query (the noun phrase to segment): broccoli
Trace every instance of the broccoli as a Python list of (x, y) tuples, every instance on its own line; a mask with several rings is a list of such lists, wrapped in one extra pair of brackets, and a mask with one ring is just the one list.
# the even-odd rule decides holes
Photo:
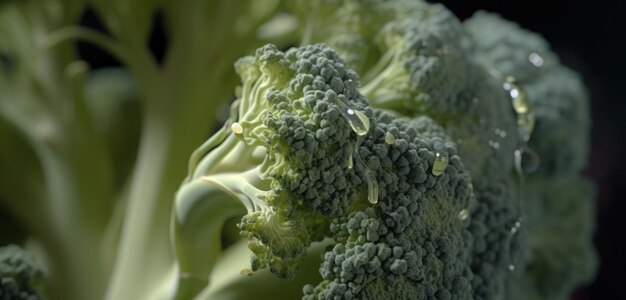
[[(192, 155), (189, 176), (177, 196), (175, 212), (177, 225), (174, 236), (177, 246), (177, 252), (184, 260), (188, 251), (205, 256), (203, 248), (194, 249), (195, 244), (188, 245), (186, 231), (194, 232), (193, 222), (220, 222), (239, 212), (239, 206), (229, 214), (220, 213), (221, 218), (202, 216), (194, 206), (207, 207), (201, 212), (213, 215), (216, 208), (207, 206), (202, 202), (222, 199), (215, 192), (222, 190), (242, 203), (247, 213), (239, 224), (243, 236), (251, 239), (250, 248), (255, 255), (252, 261), (252, 271), (269, 266), (278, 276), (290, 278), (303, 262), (302, 258), (311, 242), (319, 240), (328, 234), (328, 225), (333, 217), (344, 214), (355, 204), (354, 197), (356, 190), (354, 182), (363, 183), (372, 178), (356, 176), (355, 170), (366, 170), (355, 153), (358, 136), (363, 136), (369, 129), (365, 99), (357, 92), (357, 76), (346, 67), (333, 50), (323, 45), (308, 46), (283, 53), (274, 46), (269, 45), (257, 50), (255, 55), (240, 59), (235, 66), (242, 80), (241, 94), (234, 104), (232, 119)], [(213, 196), (210, 200), (198, 199), (199, 192)], [(198, 264), (195, 259), (189, 261), (191, 268)], [(187, 272), (185, 265), (181, 264), (181, 272)], [(223, 205), (225, 210), (234, 205)]]
[[(463, 251), (472, 241), (467, 230), (471, 192), (470, 179), (445, 131), (429, 118), (402, 121), (383, 111), (372, 110), (358, 91), (358, 79), (333, 50), (322, 44), (292, 49), (284, 53), (271, 46), (258, 49), (254, 57), (246, 57), (235, 63), (242, 80), (241, 94), (235, 103), (237, 115), (193, 155), (190, 176), (179, 192), (176, 205), (175, 237), (180, 263), (206, 252), (187, 239), (186, 231), (192, 231), (193, 222), (221, 222), (215, 215), (215, 204), (204, 204), (222, 199), (215, 194), (219, 190), (241, 201), (247, 212), (239, 224), (242, 236), (250, 239), (250, 248), (254, 254), (251, 263), (252, 273), (267, 266), (281, 277), (291, 278), (301, 265), (310, 243), (330, 236), (339, 243), (325, 255), (321, 269), (324, 281), (315, 288), (306, 288), (306, 295), (323, 297), (373, 295), (385, 292), (378, 289), (390, 283), (397, 284), (408, 293), (425, 298), (450, 291), (456, 295), (469, 295), (470, 288), (469, 252)], [(180, 265), (181, 274), (196, 268), (197, 259)], [(374, 279), (389, 275), (389, 282), (379, 283)], [(210, 195), (209, 200), (198, 199), (198, 192)], [(231, 215), (221, 213), (223, 221)], [(195, 162), (200, 152), (205, 156)], [(418, 282), (429, 282), (425, 288)]]
[(0, 248), (0, 299), (6, 300), (15, 299), (33, 300), (46, 299), (44, 295), (44, 288), (45, 274), (43, 268), (34, 258), (30, 253), (16, 245), (9, 245)]
[[(591, 241), (593, 230), (593, 185), (581, 175), (588, 153), (590, 120), (587, 93), (580, 77), (562, 64), (543, 38), (493, 14), (481, 12), (463, 22), (442, 5), (412, 0), (187, 1), (184, 5), (166, 1), (93, 1), (88, 10), (100, 17), (107, 34), (76, 25), (87, 6), (81, 1), (60, 1), (42, 5), (29, 1), (0, 4), (0, 95), (0, 206), (10, 211), (41, 249), (35, 253), (50, 271), (47, 291), (52, 299), (248, 299), (252, 298), (297, 299), (564, 299), (578, 285), (592, 279), (597, 263)], [(23, 265), (3, 264), (0, 296), (18, 291), (43, 299), (40, 285), (43, 275), (30, 256), (22, 255)], [(123, 67), (91, 70), (73, 50), (77, 39), (93, 43), (115, 55)], [(155, 18), (169, 41), (163, 57), (156, 57), (147, 47)], [(17, 269), (27, 271), (24, 277), (13, 275)]]
[(593, 208), (591, 200), (593, 196), (593, 186), (579, 174), (585, 165), (588, 150), (590, 123), (588, 115), (582, 112), (588, 111), (588, 99), (581, 80), (574, 72), (559, 64), (558, 59), (543, 39), (496, 15), (480, 12), (464, 23), (475, 42), (475, 53), (480, 63), (489, 66), (499, 73), (514, 77), (524, 88), (532, 104), (536, 118), (536, 125), (528, 142), (529, 147), (535, 150), (541, 159), (541, 167), (535, 172), (527, 175), (521, 187), (524, 193), (525, 219), (528, 226), (528, 236), (526, 242), (526, 269), (509, 282), (507, 298), (515, 299), (567, 299), (570, 291), (581, 282), (588, 282), (594, 274), (597, 263), (591, 240), (593, 232)]

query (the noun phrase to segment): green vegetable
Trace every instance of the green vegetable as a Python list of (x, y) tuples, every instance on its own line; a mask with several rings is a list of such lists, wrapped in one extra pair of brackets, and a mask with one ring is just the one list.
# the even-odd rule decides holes
[(0, 299), (25, 299), (29, 300), (46, 299), (43, 295), (44, 287), (45, 275), (41, 265), (35, 261), (32, 255), (25, 250), (15, 245), (0, 247)]
[[(581, 174), (588, 152), (590, 120), (587, 95), (579, 75), (561, 64), (544, 39), (496, 15), (481, 12), (461, 23), (444, 5), (405, 0), (231, 1), (99, 1), (64, 0), (42, 4), (32, 1), (12, 1), (0, 6), (0, 203), (29, 234), (28, 243), (49, 274), (46, 291), (52, 299), (566, 299), (575, 287), (592, 279), (597, 263), (591, 241), (593, 230), (593, 187)], [(91, 70), (75, 51), (77, 40), (93, 43), (114, 55), (123, 66)], [(157, 13), (168, 39), (164, 58), (159, 62), (146, 47)], [(87, 7), (101, 19), (107, 33), (75, 25)], [(40, 281), (41, 274), (28, 256), (21, 256), (27, 273), (19, 282)], [(2, 279), (2, 284), (32, 293), (36, 290)]]

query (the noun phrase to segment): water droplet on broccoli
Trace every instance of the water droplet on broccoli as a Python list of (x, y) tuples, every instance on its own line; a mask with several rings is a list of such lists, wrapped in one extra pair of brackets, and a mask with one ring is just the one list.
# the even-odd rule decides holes
[(361, 135), (358, 139), (356, 144), (354, 148), (354, 158), (356, 162), (357, 166), (362, 173), (365, 181), (368, 187), (368, 201), (372, 204), (378, 204), (378, 194), (379, 192), (377, 180), (372, 170), (367, 167), (361, 158), (358, 151), (359, 147), (362, 142), (364, 138)]
[(395, 140), (395, 139), (394, 135), (389, 132), (387, 132), (384, 137), (385, 143), (390, 145), (394, 144)]
[(377, 181), (373, 174), (373, 173), (370, 169), (366, 169), (365, 174), (365, 179), (367, 183), (368, 187), (368, 201), (372, 204), (377, 204), (378, 202), (378, 191), (379, 193)]
[(446, 150), (444, 145), (440, 143), (436, 143), (434, 146), (435, 150), (435, 160), (432, 167), (432, 171), (431, 171), (434, 176), (438, 176), (442, 175), (445, 171), (448, 165), (449, 159), (448, 154)]
[(240, 271), (240, 275), (243, 276), (247, 276), (247, 277), (252, 275), (253, 273), (254, 272), (249, 269), (243, 269)]
[(469, 211), (466, 209), (464, 209), (459, 212), (459, 219), (462, 220), (466, 220), (469, 216)]
[(528, 59), (534, 66), (539, 67), (543, 66), (544, 62), (544, 59), (538, 54), (534, 52), (532, 52), (531, 54), (530, 52)]
[(502, 138), (505, 138), (507, 135), (506, 131), (502, 130), (503, 129), (496, 128), (494, 132), (496, 135)]
[(512, 228), (511, 226), (511, 231), (510, 229), (512, 235), (516, 234), (519, 230), (521, 226), (521, 222), (519, 221), (518, 220)]
[(533, 109), (532, 104), (524, 90), (519, 85), (514, 77), (508, 76), (503, 85), (504, 89), (509, 93), (513, 109), (517, 116), (517, 121), (518, 129), (521, 139), (526, 143), (530, 138), (535, 125), (535, 113)]
[(348, 159), (347, 166), (348, 169), (352, 169), (353, 167), (353, 155), (352, 151), (349, 155)]
[(243, 134), (244, 129), (243, 128), (240, 123), (236, 122), (235, 122), (231, 124), (231, 130), (236, 134)]
[(516, 150), (514, 154), (515, 156), (515, 165), (516, 169), (519, 174), (529, 174), (535, 172), (539, 167), (540, 163), (540, 159), (537, 153), (532, 150), (525, 145), (524, 146)]
[(370, 127), (370, 123), (369, 119), (363, 112), (349, 108), (345, 111), (344, 115), (352, 129), (358, 136), (363, 136), (369, 131)]
[(494, 149), (496, 149), (496, 150), (500, 148), (500, 144), (499, 143), (492, 140), (489, 140), (488, 145)]
[(508, 268), (510, 271), (514, 271), (515, 270), (515, 266), (511, 264), (511, 266), (510, 264)]

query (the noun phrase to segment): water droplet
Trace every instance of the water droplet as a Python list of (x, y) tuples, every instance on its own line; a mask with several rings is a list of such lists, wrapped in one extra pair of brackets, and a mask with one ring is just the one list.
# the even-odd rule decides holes
[(523, 174), (529, 174), (535, 172), (539, 167), (540, 163), (540, 159), (537, 153), (532, 150), (526, 146), (523, 146), (522, 148), (515, 150), (514, 154), (515, 158), (515, 166), (518, 173)]
[(378, 202), (378, 193), (379, 193), (377, 181), (372, 172), (370, 169), (366, 169), (365, 173), (365, 177), (368, 187), (368, 201), (372, 204), (377, 204)]
[(538, 54), (534, 52), (532, 53), (530, 53), (528, 58), (531, 63), (535, 66), (537, 67), (541, 67), (544, 63), (544, 59)]
[(360, 136), (358, 139), (353, 151), (354, 155), (354, 159), (357, 167), (362, 173), (365, 178), (364, 179), (368, 187), (368, 193), (367, 200), (372, 204), (378, 204), (378, 198), (379, 190), (377, 180), (372, 170), (367, 167), (361, 158), (358, 152), (359, 147), (365, 137)]
[(514, 110), (519, 114), (523, 114), (528, 113), (528, 112), (530, 108), (530, 104), (526, 96), (521, 92), (517, 89), (512, 89), (510, 92), (511, 97)]
[(508, 268), (510, 271), (514, 271), (515, 270), (515, 266), (511, 264), (511, 266), (510, 264)]
[(240, 123), (236, 122), (235, 122), (231, 124), (231, 130), (236, 134), (243, 134), (244, 129), (243, 128)]
[(243, 276), (251, 276), (253, 273), (254, 272), (249, 269), (243, 269), (240, 271), (240, 275)]
[(389, 132), (387, 132), (384, 137), (385, 143), (390, 145), (394, 144), (395, 140), (395, 139), (394, 135)]
[(349, 108), (343, 113), (352, 129), (358, 136), (362, 136), (366, 135), (370, 128), (370, 122), (368, 117), (361, 111)]
[(502, 138), (505, 138), (507, 134), (506, 131), (502, 130), (498, 128), (497, 127), (494, 131), (494, 133), (498, 136)]
[(518, 85), (514, 77), (509, 76), (503, 85), (504, 89), (508, 91), (510, 95), (513, 108), (517, 116), (517, 120), (518, 130), (522, 141), (527, 142), (531, 137), (535, 124), (535, 113), (532, 107), (532, 104), (524, 90)]
[(464, 209), (459, 212), (459, 219), (462, 220), (466, 220), (469, 216), (469, 211), (466, 209)]
[(492, 140), (489, 140), (488, 143), (488, 145), (494, 149), (496, 149), (496, 150), (500, 148), (500, 144), (499, 143)]
[(535, 123), (535, 117), (534, 113), (530, 114), (522, 114), (518, 115), (518, 121), (517, 119), (518, 126), (518, 130), (521, 137), (524, 142), (528, 142), (529, 141), (533, 131)]
[(521, 227), (521, 222), (519, 221), (518, 220), (512, 228), (511, 226), (511, 234), (516, 234)]
[(347, 163), (347, 167), (348, 169), (352, 169), (353, 167), (353, 154), (352, 151), (349, 155), (348, 161)]
[(448, 153), (447, 152), (444, 145), (440, 143), (436, 143), (434, 146), (435, 154), (435, 161), (433, 162), (432, 171), (431, 171), (434, 176), (438, 176), (442, 175), (445, 171), (448, 165), (449, 161)]

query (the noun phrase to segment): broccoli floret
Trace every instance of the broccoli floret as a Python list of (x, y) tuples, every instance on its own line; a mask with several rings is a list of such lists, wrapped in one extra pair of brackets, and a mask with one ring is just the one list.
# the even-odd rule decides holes
[(479, 11), (463, 23), (467, 32), (472, 38), (471, 52), (479, 61), (505, 75), (514, 75), (519, 82), (538, 81), (544, 71), (560, 64), (558, 58), (551, 50), (547, 42), (538, 34), (522, 29), (518, 24), (502, 19), (499, 15), (482, 11)]
[[(377, 205), (336, 218), (330, 228), (337, 243), (332, 250), (326, 253), (320, 271), (324, 281), (316, 287), (309, 286), (304, 289), (306, 299), (392, 299), (394, 295), (399, 299), (429, 299), (438, 298), (471, 299), (470, 247), (473, 238), (467, 229), (472, 190), (470, 178), (456, 152), (456, 147), (445, 134), (444, 130), (427, 117), (403, 121), (386, 112), (376, 111), (372, 130), (360, 147), (359, 154), (376, 176), (380, 191), (380, 200)], [(438, 163), (445, 159), (447, 165), (439, 170)]]
[(548, 175), (560, 175), (580, 172), (585, 165), (587, 159), (590, 127), (588, 98), (580, 77), (574, 72), (560, 64), (558, 58), (550, 49), (547, 42), (539, 35), (520, 28), (517, 24), (503, 19), (497, 15), (484, 12), (479, 12), (469, 19), (464, 24), (473, 41), (473, 53), (479, 62), (503, 77), (512, 76), (522, 86), (534, 108), (536, 123), (532, 136), (528, 142), (530, 147), (539, 153), (541, 160), (541, 167), (537, 172)]
[(524, 199), (526, 206), (527, 214), (528, 236), (526, 242), (528, 246), (528, 265), (526, 269), (519, 273), (510, 281), (507, 291), (507, 299), (568, 299), (571, 291), (582, 283), (586, 283), (593, 278), (597, 267), (597, 259), (593, 249), (592, 239), (594, 226), (591, 220), (595, 211), (593, 205), (593, 186), (589, 181), (576, 175), (549, 179), (545, 178), (529, 180), (523, 184), (526, 194)]
[(578, 75), (560, 64), (555, 54), (551, 52), (547, 43), (539, 35), (526, 31), (514, 23), (505, 20), (494, 14), (479, 12), (464, 24), (473, 40), (474, 56), (479, 63), (495, 72), (496, 76), (513, 76), (524, 90), (532, 106), (536, 124), (528, 141), (528, 146), (536, 152), (541, 161), (539, 169), (531, 174), (526, 174), (525, 180), (516, 184), (522, 196), (524, 226), (527, 230), (522, 263), (507, 285), (507, 299), (565, 299), (575, 286), (588, 280), (594, 272), (596, 263), (591, 241), (593, 231), (592, 202), (593, 194), (589, 183), (581, 177), (580, 173), (587, 160), (590, 125), (587, 94)]
[(192, 218), (184, 216), (196, 199), (186, 189), (197, 191), (196, 183), (240, 200), (247, 210), (239, 225), (243, 236), (250, 239), (250, 248), (254, 254), (251, 263), (252, 272), (267, 267), (280, 276), (290, 278), (298, 269), (310, 243), (331, 236), (338, 243), (326, 255), (321, 270), (323, 281), (315, 287), (306, 287), (305, 298), (317, 296), (374, 297), (382, 283), (374, 281), (381, 276), (386, 284), (401, 285), (408, 295), (413, 294), (420, 298), (471, 295), (470, 246), (472, 237), (467, 229), (472, 191), (470, 178), (445, 130), (428, 117), (402, 120), (387, 112), (370, 109), (359, 92), (356, 74), (327, 46), (313, 45), (282, 52), (270, 45), (259, 49), (255, 56), (241, 59), (236, 67), (244, 83), (237, 104), (237, 116), (193, 155), (203, 159), (192, 158), (190, 175), (177, 200), (180, 228)]
[[(312, 241), (321, 240), (328, 232), (327, 226), (334, 216), (345, 214), (348, 207), (353, 205), (357, 187), (368, 184), (356, 172), (365, 169), (353, 161), (353, 154), (358, 136), (364, 135), (369, 129), (365, 100), (358, 92), (356, 74), (347, 68), (334, 51), (323, 45), (308, 46), (283, 53), (274, 46), (269, 45), (257, 50), (256, 55), (243, 58), (235, 66), (242, 79), (241, 94), (234, 107), (238, 110), (234, 119), (216, 136), (218, 145), (210, 150), (200, 149), (195, 155), (206, 155), (193, 166), (188, 182), (200, 182), (217, 188), (237, 197), (246, 208), (246, 213), (239, 225), (242, 236), (250, 239), (250, 248), (255, 254), (252, 260), (252, 272), (267, 267), (281, 277), (290, 278), (300, 266), (307, 248)], [(188, 201), (181, 195), (178, 207), (184, 207)]]
[(9, 245), (0, 248), (0, 299), (7, 300), (19, 299), (30, 300), (46, 299), (43, 293), (45, 274), (42, 267), (29, 252), (16, 245)]
[(452, 13), (440, 5), (433, 5), (404, 18), (390, 21), (375, 35), (374, 46), (380, 53), (374, 65), (363, 73), (363, 93), (374, 107), (392, 109), (404, 115), (412, 115), (428, 111), (432, 113), (454, 109), (461, 111), (464, 107), (457, 98), (459, 92), (468, 86), (469, 72), (462, 45), (464, 37), (461, 24)]
[[(374, 107), (391, 109), (403, 115), (454, 109), (461, 111), (465, 108), (457, 102), (458, 93), (467, 86), (470, 74), (465, 58), (466, 51), (462, 48), (467, 38), (459, 21), (451, 12), (441, 5), (433, 5), (420, 1), (363, 1), (324, 1), (316, 6), (311, 18), (319, 19), (314, 26), (316, 34), (312, 41), (327, 43), (346, 59), (348, 66), (356, 70), (361, 76), (362, 87), (361, 92)], [(327, 30), (333, 29), (333, 34), (322, 34)], [(344, 34), (334, 34), (338, 30)]]

